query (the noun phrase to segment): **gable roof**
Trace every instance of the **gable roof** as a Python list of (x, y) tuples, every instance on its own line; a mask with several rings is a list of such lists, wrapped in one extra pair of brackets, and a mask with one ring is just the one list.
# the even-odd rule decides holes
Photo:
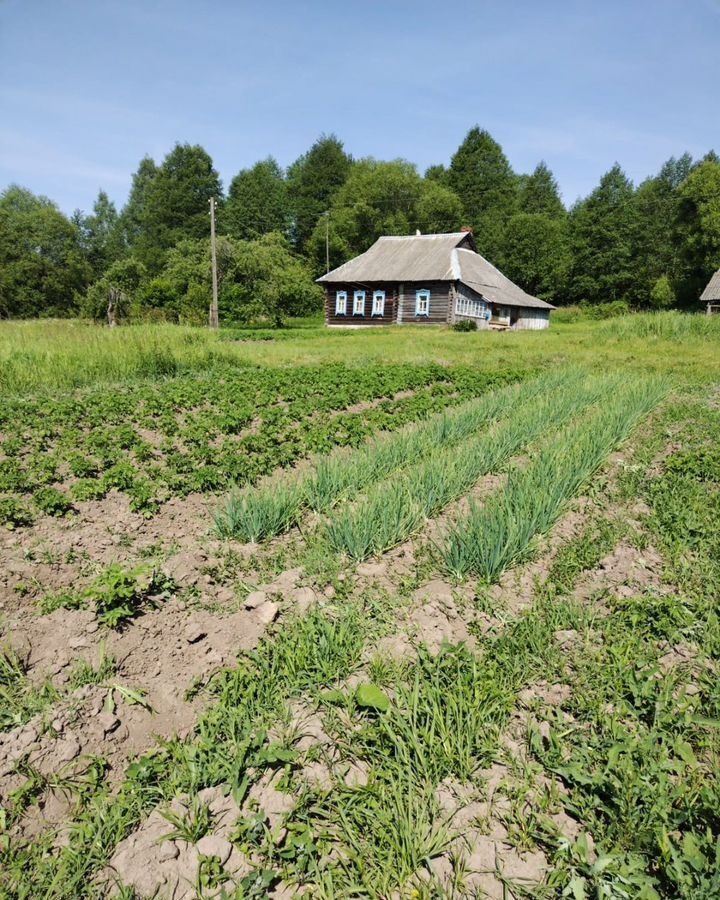
[(715, 300), (720, 300), (720, 268), (713, 275), (704, 290), (699, 299), (707, 302)]
[(455, 233), (406, 236), (382, 236), (366, 251), (316, 280), (320, 282), (341, 282), (455, 280), (451, 267), (451, 253), (464, 241), (472, 240), (472, 236), (468, 231)]
[(365, 252), (317, 279), (318, 283), (360, 283), (385, 282), (460, 281), (492, 303), (533, 308), (554, 309), (552, 305), (526, 293), (475, 251), (474, 243), (471, 232), (454, 232), (456, 233), (406, 236), (382, 236)]
[(478, 253), (460, 247), (453, 255), (457, 257), (459, 273), (458, 279), (490, 302), (511, 306), (517, 306), (529, 308), (554, 309), (554, 306), (527, 293), (514, 283)]

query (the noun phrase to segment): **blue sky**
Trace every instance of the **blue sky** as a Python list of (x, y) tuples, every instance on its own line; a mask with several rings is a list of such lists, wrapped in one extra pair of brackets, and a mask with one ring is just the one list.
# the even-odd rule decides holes
[(410, 0), (230, 2), (226, 0), (0, 0), (0, 190), (13, 181), (50, 196), (66, 211), (90, 208), (100, 186), (121, 206), (138, 162), (147, 152), (159, 161), (176, 141), (200, 142), (211, 154), (226, 186), (238, 170), (270, 154), (287, 166), (322, 132), (335, 132), (355, 157), (408, 158), (421, 168), (448, 160), (473, 124), (487, 128), (502, 145), (516, 171), (530, 171), (543, 157), (557, 175), (566, 204), (589, 192), (616, 159), (636, 182), (656, 171), (666, 158), (688, 151), (698, 157), (714, 147), (720, 153), (720, 0), (478, 0), (455, 4)]

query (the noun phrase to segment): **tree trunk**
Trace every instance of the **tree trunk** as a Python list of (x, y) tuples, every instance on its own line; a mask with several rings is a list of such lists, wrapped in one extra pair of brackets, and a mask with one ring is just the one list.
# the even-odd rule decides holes
[(121, 298), (121, 291), (115, 287), (110, 287), (108, 296), (107, 319), (109, 327), (115, 327), (118, 323), (118, 309)]

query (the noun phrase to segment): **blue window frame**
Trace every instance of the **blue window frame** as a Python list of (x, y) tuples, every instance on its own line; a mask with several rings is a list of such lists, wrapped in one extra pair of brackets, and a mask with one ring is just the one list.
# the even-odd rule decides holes
[(373, 292), (373, 297), (372, 316), (378, 316), (382, 317), (384, 315), (385, 299), (386, 298), (385, 291), (381, 290), (377, 290)]
[(337, 291), (336, 294), (335, 315), (346, 315), (347, 311), (347, 291)]
[(431, 292), (427, 289), (422, 289), (415, 292), (416, 293), (415, 315), (418, 317), (428, 317), (430, 312), (430, 302)]
[(366, 295), (365, 291), (355, 291), (353, 298), (353, 315), (365, 316), (365, 301)]

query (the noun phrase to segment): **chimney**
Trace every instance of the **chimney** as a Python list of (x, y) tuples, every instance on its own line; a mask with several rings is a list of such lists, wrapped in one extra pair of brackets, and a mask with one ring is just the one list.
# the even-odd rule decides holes
[(467, 226), (463, 226), (460, 230), (461, 232), (473, 234), (473, 230), (471, 227)]
[(421, 231), (418, 229), (416, 229), (416, 236), (421, 236)]

